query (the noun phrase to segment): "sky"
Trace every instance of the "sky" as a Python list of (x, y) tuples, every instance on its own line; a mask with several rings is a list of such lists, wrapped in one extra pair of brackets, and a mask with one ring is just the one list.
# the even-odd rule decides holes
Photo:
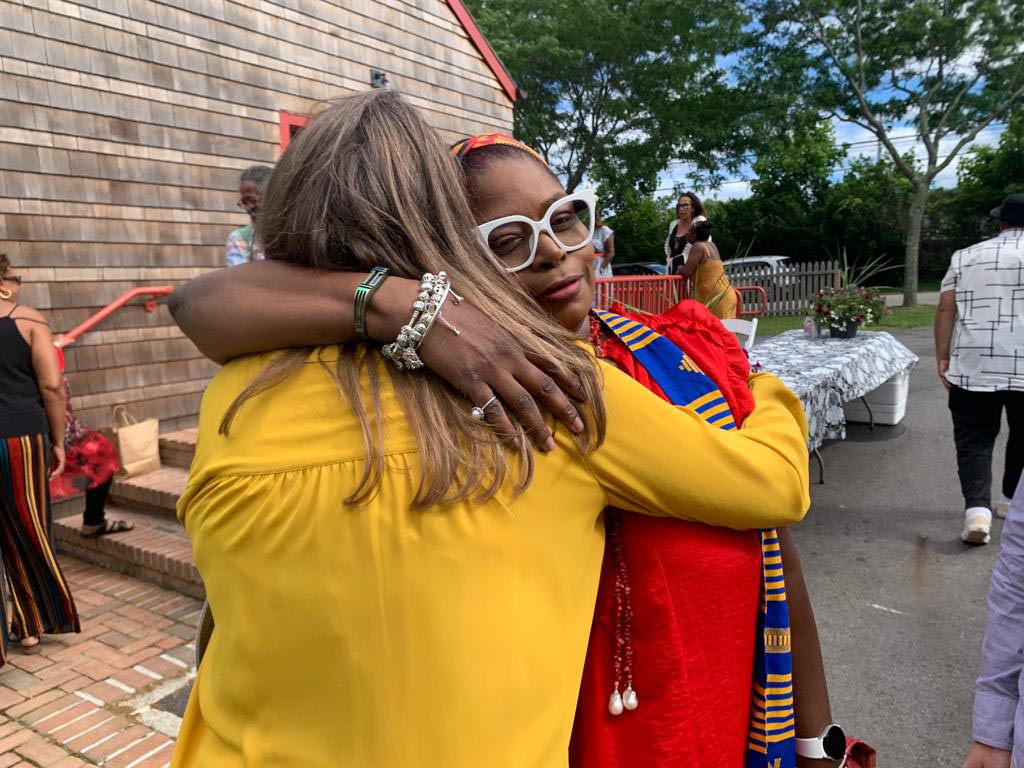
[[(718, 189), (691, 187), (687, 180), (688, 165), (678, 165), (661, 174), (659, 178), (658, 196), (670, 195), (675, 185), (680, 184), (688, 189), (692, 189), (703, 198), (723, 200), (749, 197), (751, 193), (750, 180), (754, 175), (748, 165), (737, 175), (731, 177)], [(833, 119), (837, 144), (851, 144), (844, 166), (859, 156), (875, 158), (878, 149), (877, 141), (871, 133), (858, 126)], [(956, 168), (971, 146), (997, 144), (1005, 125), (997, 125), (980, 134), (976, 141), (964, 148), (953, 161), (934, 181), (935, 187), (955, 187), (957, 182)], [(915, 141), (913, 126), (907, 126), (892, 131), (892, 137), (903, 137), (894, 142), (899, 149), (907, 151), (916, 145), (916, 154), (923, 160), (925, 156), (924, 146)], [(940, 151), (953, 149), (960, 137), (950, 136), (941, 142)], [(841, 169), (836, 175), (837, 180), (843, 175)], [(881, 151), (885, 154), (884, 146)]]

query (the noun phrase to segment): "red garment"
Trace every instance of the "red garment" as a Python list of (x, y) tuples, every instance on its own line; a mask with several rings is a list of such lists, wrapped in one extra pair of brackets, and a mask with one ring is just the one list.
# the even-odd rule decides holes
[[(51, 501), (55, 501), (82, 493), (106, 483), (121, 469), (116, 447), (98, 432), (82, 424), (77, 418), (72, 405), (70, 386), (66, 377), (64, 381), (67, 405), (65, 441), (66, 459), (65, 468), (62, 474), (50, 480)], [(57, 347), (61, 364), (63, 370), (63, 356)]]
[[(613, 717), (606, 708), (613, 688), (612, 647), (614, 636), (614, 572), (606, 552), (570, 750), (572, 768), (676, 768), (683, 766), (743, 768), (749, 727), (761, 569), (760, 541), (756, 532), (741, 532), (663, 518), (616, 512), (622, 515), (622, 531), (633, 606), (634, 687), (640, 702), (637, 710)], [(654, 328), (681, 347), (719, 386), (739, 425), (755, 405), (747, 384), (749, 363), (739, 343), (703, 305), (687, 299), (661, 316), (636, 315), (616, 306), (611, 310)], [(611, 338), (601, 353), (658, 395), (665, 396), (620, 341)], [(700, 454), (688, 455), (684, 448), (679, 455), (680, 466), (699, 466)]]

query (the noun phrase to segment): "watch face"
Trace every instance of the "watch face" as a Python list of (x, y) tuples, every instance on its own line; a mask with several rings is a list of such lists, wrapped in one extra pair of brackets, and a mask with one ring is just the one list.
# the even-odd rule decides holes
[(841, 759), (845, 756), (846, 750), (846, 737), (841, 727), (837, 725), (831, 725), (824, 734), (823, 739), (823, 748), (827, 756), (832, 759), (837, 760)]

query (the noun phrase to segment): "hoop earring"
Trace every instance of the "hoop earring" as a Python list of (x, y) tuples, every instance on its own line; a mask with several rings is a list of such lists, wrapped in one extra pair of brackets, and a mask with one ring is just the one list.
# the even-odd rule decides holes
[(13, 296), (13, 292), (11, 290), (4, 288), (0, 288), (0, 299), (5, 300), (9, 300)]

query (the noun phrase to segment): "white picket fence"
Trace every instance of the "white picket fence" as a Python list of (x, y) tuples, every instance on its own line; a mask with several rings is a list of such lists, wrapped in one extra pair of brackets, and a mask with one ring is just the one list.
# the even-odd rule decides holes
[(735, 286), (759, 286), (765, 290), (768, 298), (766, 316), (799, 315), (807, 312), (811, 299), (820, 289), (839, 287), (840, 271), (836, 261), (820, 261), (781, 265), (777, 269), (763, 268), (746, 269), (738, 268), (728, 270), (730, 282)]

